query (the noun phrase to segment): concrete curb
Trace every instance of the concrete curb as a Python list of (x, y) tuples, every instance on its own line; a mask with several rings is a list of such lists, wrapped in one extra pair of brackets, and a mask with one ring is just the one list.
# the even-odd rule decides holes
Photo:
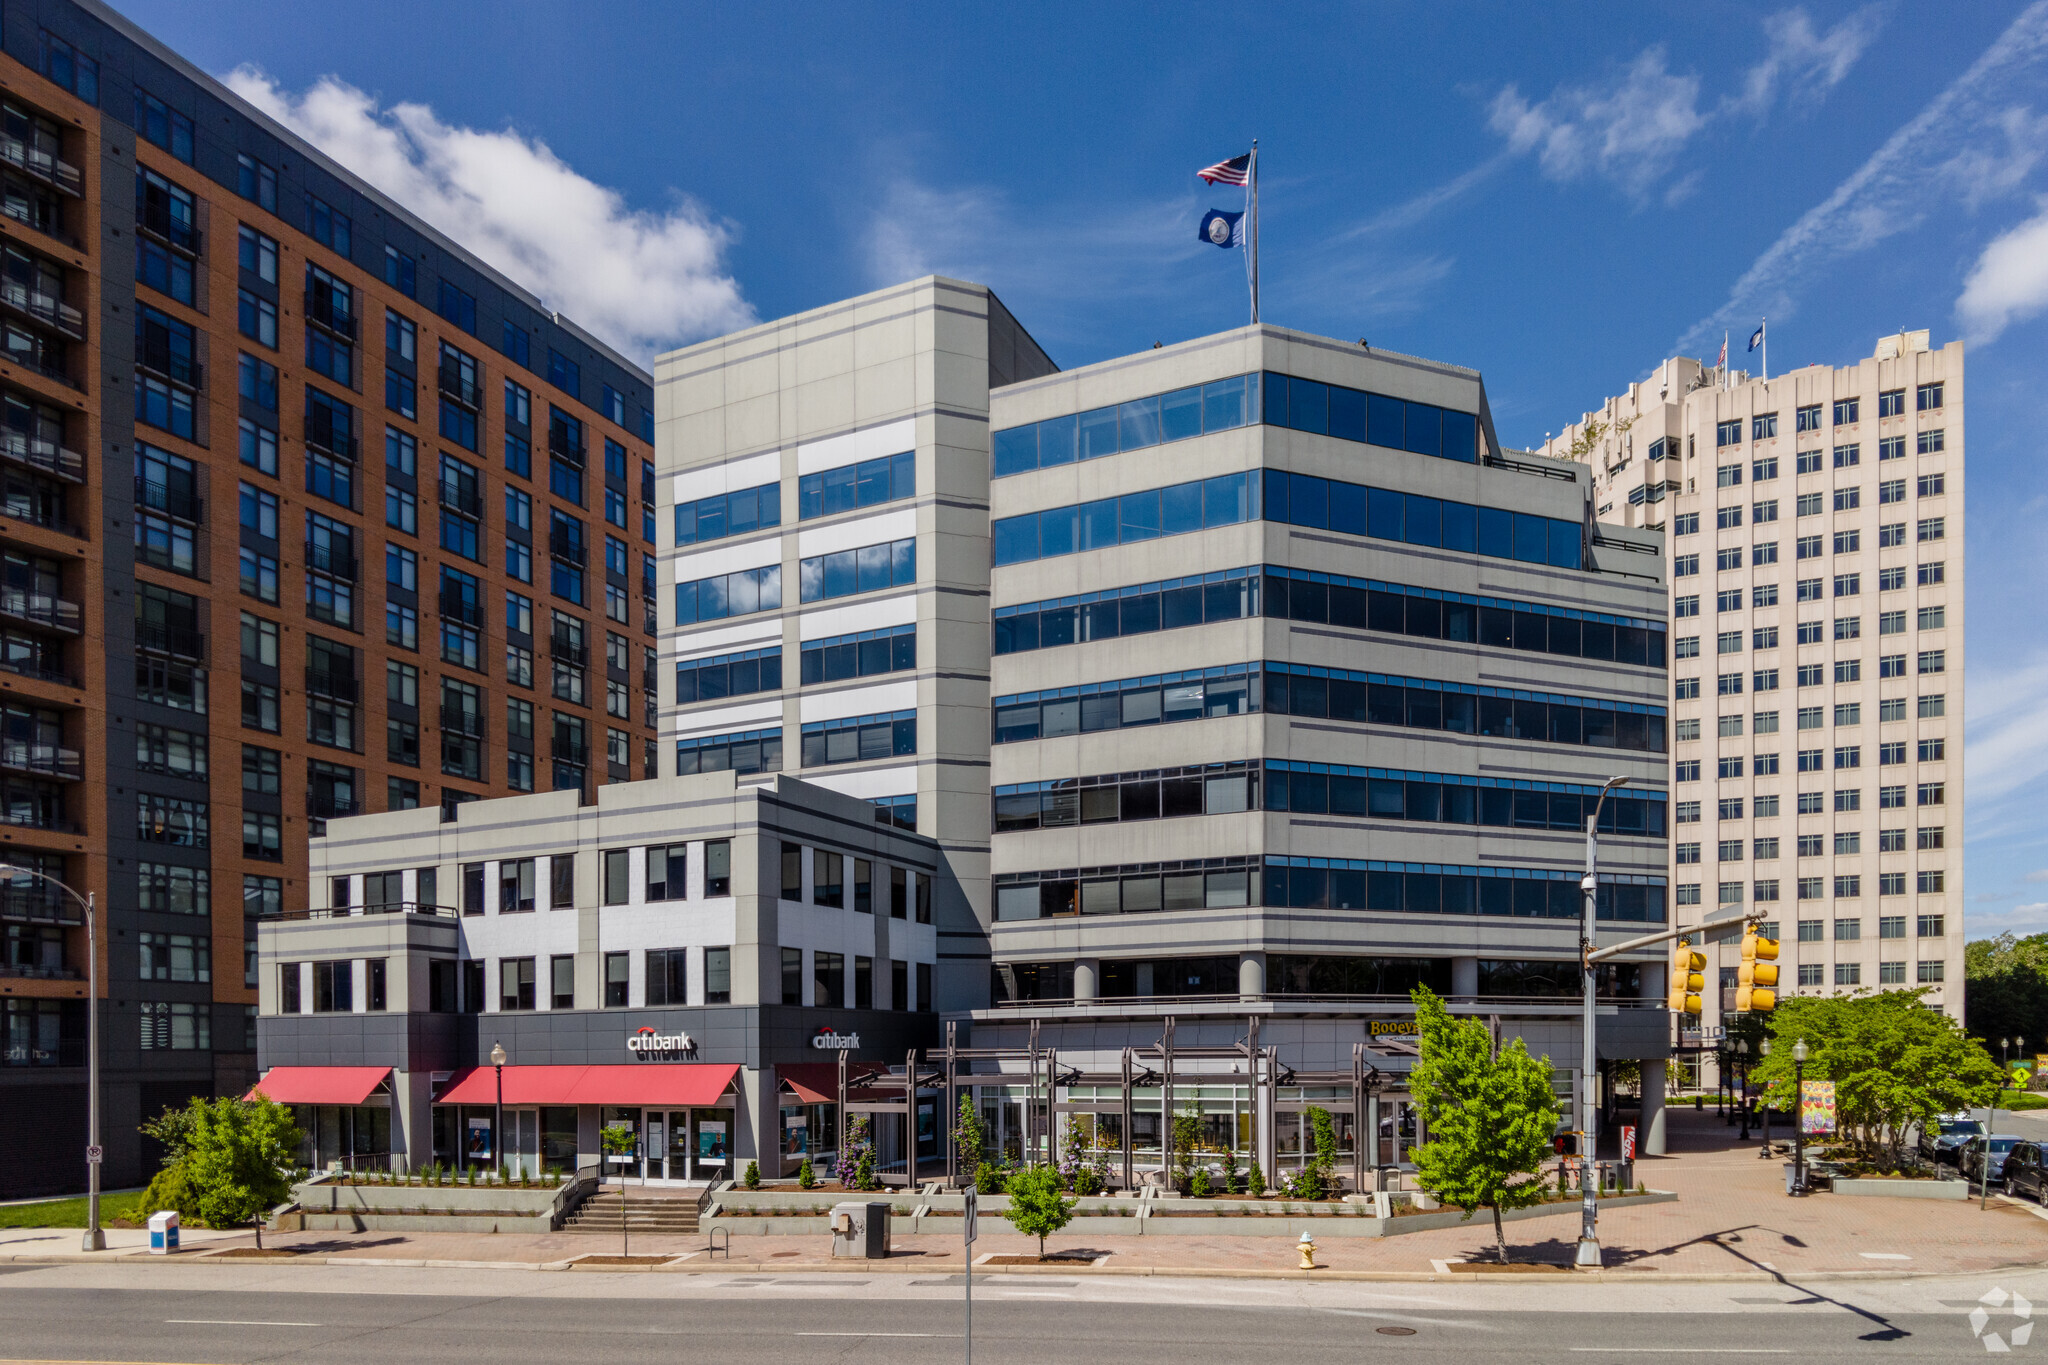
[[(257, 1260), (182, 1253), (177, 1256), (63, 1254), (0, 1256), (0, 1264), (31, 1265), (122, 1264), (240, 1266), (314, 1266), (644, 1274), (761, 1274), (782, 1277), (819, 1274), (953, 1275), (963, 1272), (949, 1260), (918, 1265), (860, 1261), (803, 1264), (752, 1262), (698, 1261), (702, 1249), (658, 1267), (577, 1267), (571, 1261), (509, 1262), (389, 1258), (303, 1257)], [(1029, 1265), (1025, 1266), (976, 1266), (975, 1276), (1018, 1275), (1419, 1283), (1527, 1283), (1526, 1278), (1494, 1272), (1364, 1271), (1151, 1266)], [(1630, 1283), (1773, 1283), (1794, 1287), (1810, 1283), (1942, 1280), (1977, 1280), (2000, 1270), (2039, 1270), (2037, 1263), (2022, 1262), (1980, 1271), (1902, 1271), (1877, 1269), (1780, 1273), (1764, 1272), (1674, 1272), (1613, 1268), (1598, 1272), (1573, 1272), (1568, 1279), (1624, 1280)]]

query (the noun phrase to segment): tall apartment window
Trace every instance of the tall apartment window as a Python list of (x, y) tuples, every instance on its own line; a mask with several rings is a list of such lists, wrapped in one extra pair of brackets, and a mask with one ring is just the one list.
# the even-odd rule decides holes
[(474, 297), (443, 278), (439, 283), (436, 311), (445, 319), (473, 335), (476, 331), (476, 303)]
[(242, 197), (258, 204), (261, 208), (274, 213), (277, 207), (277, 182), (274, 167), (248, 154), (237, 154), (237, 191)]
[(731, 875), (731, 855), (732, 849), (730, 840), (712, 840), (705, 843), (705, 881), (704, 892), (707, 897), (724, 897), (732, 894)]
[(319, 197), (309, 192), (305, 196), (305, 229), (314, 240), (345, 258), (351, 256), (351, 221), (348, 215), (335, 208)]
[(416, 297), (416, 266), (414, 258), (388, 243), (385, 248), (384, 278), (386, 283), (408, 297)]
[(501, 860), (499, 864), (500, 897), (498, 910), (501, 914), (533, 912), (536, 908), (536, 860), (531, 858)]
[(313, 371), (346, 387), (354, 387), (353, 355), (358, 329), (355, 296), (351, 287), (321, 268), (308, 264), (304, 302), (305, 318), (310, 325), (305, 329), (306, 364)]
[(704, 948), (705, 977), (704, 1004), (729, 1004), (731, 1000), (731, 948), (726, 946)]
[(646, 869), (646, 900), (650, 902), (686, 899), (687, 844), (676, 844), (667, 846), (655, 846), (645, 849)]
[(602, 856), (602, 887), (603, 905), (624, 905), (630, 900), (629, 850), (606, 850)]
[(500, 984), (499, 1007), (501, 1011), (530, 1010), (536, 1008), (536, 984), (535, 959), (530, 957), (500, 959)]
[(626, 1007), (629, 1003), (630, 975), (630, 954), (622, 951), (605, 953), (603, 959), (604, 985), (604, 1006), (609, 1007)]
[(548, 353), (548, 382), (555, 387), (580, 400), (580, 366), (551, 347)]
[(438, 370), (439, 400), (439, 428), (441, 436), (474, 452), (478, 448), (482, 396), (481, 372), (475, 359), (466, 353), (443, 342), (440, 348)]
[(530, 337), (521, 326), (507, 318), (503, 323), (499, 348), (502, 353), (524, 368), (531, 369), (530, 348)]
[(161, 100), (137, 86), (134, 90), (134, 125), (137, 133), (147, 141), (164, 149), (181, 161), (192, 163), (194, 154), (194, 133), (192, 120), (184, 114), (170, 108)]

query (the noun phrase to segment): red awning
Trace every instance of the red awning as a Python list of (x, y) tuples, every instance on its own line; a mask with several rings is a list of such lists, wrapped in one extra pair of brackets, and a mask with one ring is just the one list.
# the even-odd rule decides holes
[(243, 1098), (253, 1098), (259, 1091), (275, 1102), (285, 1104), (322, 1104), (359, 1105), (390, 1075), (390, 1068), (378, 1066), (278, 1066), (270, 1069)]
[[(799, 1099), (809, 1103), (838, 1103), (838, 1064), (834, 1062), (778, 1063), (776, 1070), (779, 1082), (788, 1087)], [(873, 1063), (852, 1063), (849, 1068), (850, 1099), (873, 1099), (860, 1082), (885, 1069)]]
[[(503, 1068), (503, 1103), (511, 1104), (658, 1106), (688, 1107), (713, 1104), (732, 1084), (739, 1064), (699, 1064), (599, 1065), (509, 1065)], [(457, 1070), (435, 1102), (483, 1105), (498, 1102), (496, 1074), (490, 1065)]]

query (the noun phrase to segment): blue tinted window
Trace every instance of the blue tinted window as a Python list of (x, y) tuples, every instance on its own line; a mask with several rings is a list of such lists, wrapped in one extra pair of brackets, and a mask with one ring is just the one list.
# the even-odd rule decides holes
[[(1085, 542), (1077, 542), (1077, 525), (1091, 508), (1053, 508), (1039, 515), (1040, 548), (1042, 557), (1052, 557), (1094, 547)], [(1114, 544), (1114, 500), (1107, 503), (1093, 505), (1099, 519), (1101, 509), (1106, 506), (1109, 510), (1109, 538), (1097, 543)]]
[(1266, 425), (1287, 426), (1288, 392), (1292, 381), (1285, 375), (1269, 373), (1265, 376), (1262, 420)]
[(578, 364), (550, 347), (548, 355), (548, 379), (551, 384), (573, 396), (580, 397), (580, 368)]
[(1499, 558), (1514, 558), (1514, 514), (1508, 511), (1483, 507), (1478, 509), (1478, 551), (1485, 556)]
[(1022, 516), (999, 519), (992, 522), (993, 562), (997, 565), (1026, 562), (1039, 558), (1038, 514), (1027, 514)]
[(1168, 536), (1176, 535), (1201, 529), (1203, 524), (1202, 503), (1203, 484), (1191, 482), (1161, 489), (1161, 533)]
[(1440, 546), (1442, 542), (1442, 505), (1437, 499), (1411, 494), (1404, 498), (1404, 515), (1403, 538), (1407, 543), (1426, 546)]
[(993, 474), (998, 478), (1035, 469), (1039, 462), (1039, 425), (1033, 424), (996, 432), (993, 436)]
[(1169, 442), (1185, 439), (1202, 434), (1202, 397), (1200, 388), (1190, 388), (1163, 395), (1158, 400), (1160, 407), (1160, 429), (1162, 440)]
[(1287, 425), (1294, 429), (1324, 434), (1328, 429), (1329, 386), (1292, 377), (1289, 382), (1289, 395), (1287, 411)]
[(1524, 562), (1547, 563), (1549, 558), (1548, 537), (1548, 519), (1533, 514), (1515, 513), (1514, 558)]
[(1249, 477), (1243, 473), (1207, 479), (1203, 485), (1203, 503), (1204, 525), (1210, 527), (1242, 523), (1253, 516), (1249, 502)]
[[(802, 520), (844, 512), (915, 496), (915, 452), (902, 452), (804, 476), (799, 479), (798, 520)], [(1032, 428), (1014, 429), (1030, 432)]]
[(1581, 568), (1582, 540), (1582, 529), (1578, 524), (1558, 519), (1549, 519), (1549, 562), (1552, 566), (1573, 569)]
[(1156, 538), (1159, 534), (1160, 499), (1157, 489), (1123, 496), (1120, 501), (1121, 540), (1126, 543)]
[(674, 509), (676, 546), (690, 545), (780, 524), (779, 507), (779, 484), (771, 483), (756, 487), (679, 504)]
[(1079, 418), (1073, 414), (1048, 420), (1039, 424), (1039, 467), (1050, 467), (1072, 463), (1077, 459)]
[(1327, 480), (1298, 474), (1289, 475), (1288, 488), (1288, 520), (1291, 524), (1326, 529), (1328, 525), (1329, 484)]
[(525, 330), (510, 320), (505, 320), (502, 329), (501, 352), (523, 367), (530, 369), (530, 337)]
[(1362, 391), (1332, 386), (1329, 391), (1329, 415), (1328, 434), (1351, 441), (1364, 442), (1367, 438), (1367, 425), (1368, 395)]
[[(1444, 457), (1468, 462), (1477, 462), (1477, 429), (1475, 415), (1445, 409), (1442, 414), (1443, 428), (1442, 453)], [(1650, 458), (1657, 458), (1655, 453)]]
[(1080, 440), (1080, 458), (1084, 460), (1098, 458), (1116, 453), (1118, 449), (1118, 418), (1116, 408), (1105, 408), (1079, 414)]
[(1252, 403), (1257, 397), (1256, 384), (1257, 376), (1243, 376), (1211, 382), (1202, 387), (1204, 432), (1213, 432), (1237, 428), (1249, 424)]
[(1407, 405), (1401, 400), (1371, 393), (1368, 397), (1368, 430), (1367, 439), (1370, 443), (1393, 449), (1404, 449), (1404, 413)]
[(441, 316), (474, 335), (476, 323), (476, 305), (474, 297), (444, 279), (439, 282), (437, 311)]
[(1404, 496), (1396, 492), (1371, 487), (1368, 491), (1368, 536), (1395, 541), (1402, 538)]
[(1442, 410), (1430, 405), (1407, 403), (1404, 449), (1412, 452), (1438, 456), (1441, 452), (1442, 424)]
[(1127, 450), (1147, 448), (1160, 443), (1159, 402), (1158, 398), (1148, 398), (1122, 404), (1119, 410), (1120, 449)]
[(1468, 504), (1453, 502), (1444, 502), (1443, 507), (1443, 548), (1471, 552), (1478, 551), (1477, 515), (1480, 510)]
[(1333, 481), (1331, 485), (1329, 521), (1330, 529), (1348, 534), (1368, 535), (1368, 521), (1369, 490), (1365, 486)]

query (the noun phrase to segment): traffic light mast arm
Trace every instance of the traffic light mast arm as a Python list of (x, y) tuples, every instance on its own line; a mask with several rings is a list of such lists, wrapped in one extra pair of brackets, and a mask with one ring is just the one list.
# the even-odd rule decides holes
[(1618, 955), (1682, 937), (1737, 927), (1763, 918), (1759, 912), (1750, 912), (1738, 917), (1658, 932), (1638, 937), (1607, 947), (1587, 952), (1585, 956), (1586, 965), (1593, 965)]

